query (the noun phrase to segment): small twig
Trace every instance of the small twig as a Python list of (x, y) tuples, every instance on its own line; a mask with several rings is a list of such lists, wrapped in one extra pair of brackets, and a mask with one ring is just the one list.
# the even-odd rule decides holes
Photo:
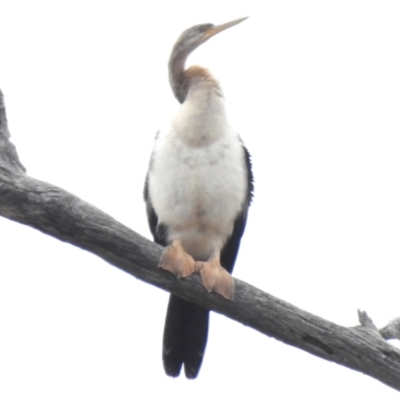
[(379, 330), (379, 331), (383, 338), (387, 340), (393, 339), (397, 339), (400, 340), (400, 318), (396, 318), (389, 322), (389, 324), (383, 328)]

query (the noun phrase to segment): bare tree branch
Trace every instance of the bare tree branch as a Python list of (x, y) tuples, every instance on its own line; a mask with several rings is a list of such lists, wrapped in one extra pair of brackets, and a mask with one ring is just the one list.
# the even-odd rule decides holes
[(360, 326), (348, 328), (337, 325), (300, 309), (282, 300), (276, 298), (242, 281), (235, 279), (235, 296), (231, 302), (219, 296), (207, 293), (203, 287), (198, 276), (192, 276), (186, 279), (178, 280), (171, 274), (157, 267), (163, 249), (123, 225), (93, 206), (60, 188), (34, 179), (26, 175), (14, 147), (10, 142), (2, 94), (0, 90), (0, 215), (23, 224), (28, 225), (58, 239), (72, 244), (95, 254), (113, 265), (142, 280), (202, 306), (206, 307), (255, 329), (262, 333), (272, 337), (322, 358), (364, 373), (400, 391), (400, 350), (386, 342), (384, 338), (398, 338), (398, 319), (380, 331), (376, 328), (366, 313), (359, 313)]
[(400, 318), (396, 318), (392, 320), (391, 320), (388, 325), (381, 329), (379, 331), (383, 338), (387, 340), (392, 339), (396, 339), (400, 340)]

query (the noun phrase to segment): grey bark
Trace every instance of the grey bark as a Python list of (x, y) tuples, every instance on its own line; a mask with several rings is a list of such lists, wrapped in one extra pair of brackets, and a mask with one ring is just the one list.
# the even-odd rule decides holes
[(242, 281), (235, 279), (235, 298), (231, 301), (205, 291), (198, 276), (194, 276), (179, 280), (170, 273), (158, 268), (163, 248), (141, 236), (93, 206), (62, 189), (29, 177), (19, 160), (14, 146), (9, 140), (9, 135), (3, 97), (0, 90), (0, 215), (4, 217), (32, 227), (42, 232), (91, 252), (115, 266), (144, 281), (195, 303), (213, 310), (230, 318), (253, 328), (266, 335), (325, 359), (364, 373), (400, 391), (400, 350), (384, 340), (400, 337), (400, 320), (394, 320), (379, 331), (365, 313), (359, 313), (360, 325), (355, 327), (343, 327), (302, 310), (284, 301), (274, 297)]

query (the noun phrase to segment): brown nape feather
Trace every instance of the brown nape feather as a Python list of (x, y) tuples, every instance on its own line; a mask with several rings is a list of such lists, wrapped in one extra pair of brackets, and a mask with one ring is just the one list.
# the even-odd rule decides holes
[(200, 84), (204, 86), (208, 86), (209, 88), (214, 90), (220, 97), (224, 97), (223, 96), (222, 90), (218, 81), (211, 73), (208, 69), (198, 66), (192, 66), (184, 71), (185, 81), (188, 85), (188, 91)]

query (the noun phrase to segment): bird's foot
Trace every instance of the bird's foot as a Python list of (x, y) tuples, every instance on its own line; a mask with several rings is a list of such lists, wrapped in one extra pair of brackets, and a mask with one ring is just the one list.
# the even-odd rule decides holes
[(201, 276), (202, 282), (206, 290), (217, 293), (229, 300), (233, 300), (234, 286), (234, 282), (232, 276), (220, 265), (219, 257), (213, 258), (206, 262), (201, 261), (195, 262), (192, 256), (185, 252), (179, 240), (176, 240), (172, 245), (165, 248), (160, 261), (159, 267), (168, 271), (180, 278), (184, 278), (189, 276), (195, 272), (199, 272)]
[(161, 268), (169, 271), (177, 276), (177, 277), (182, 278), (187, 277), (195, 272), (196, 272), (196, 263), (192, 257), (184, 251), (182, 246), (179, 241), (175, 241), (172, 245), (165, 248), (163, 252), (159, 266)]
[(221, 265), (219, 259), (213, 259), (208, 262), (196, 262), (196, 268), (200, 273), (204, 287), (210, 292), (215, 292), (219, 294), (225, 298), (229, 300), (233, 300), (234, 288), (234, 282), (232, 276)]

